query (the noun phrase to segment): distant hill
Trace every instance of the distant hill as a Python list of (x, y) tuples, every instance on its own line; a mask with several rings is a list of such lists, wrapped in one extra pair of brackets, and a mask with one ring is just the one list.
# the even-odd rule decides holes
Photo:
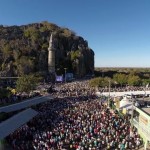
[(59, 74), (64, 73), (64, 67), (68, 69), (66, 71), (75, 73), (78, 76), (82, 76), (88, 74), (92, 74), (94, 71), (94, 54), (93, 50), (89, 48), (88, 43), (84, 38), (78, 36), (72, 31), (66, 28), (59, 27), (55, 24), (46, 22), (40, 22), (42, 23), (37, 23), (19, 26), (5, 26), (1, 25), (0, 28), (0, 76), (19, 76), (25, 74), (33, 73), (37, 72), (39, 73), (46, 74), (48, 70), (48, 66), (47, 61), (48, 57), (48, 43), (51, 33), (53, 32), (55, 38), (56, 56), (56, 70)]

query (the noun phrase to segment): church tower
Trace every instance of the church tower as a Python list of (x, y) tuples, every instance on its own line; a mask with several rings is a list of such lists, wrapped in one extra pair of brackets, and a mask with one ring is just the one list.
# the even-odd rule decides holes
[(48, 72), (51, 73), (55, 73), (55, 51), (53, 38), (53, 34), (51, 34), (49, 43), (48, 52)]

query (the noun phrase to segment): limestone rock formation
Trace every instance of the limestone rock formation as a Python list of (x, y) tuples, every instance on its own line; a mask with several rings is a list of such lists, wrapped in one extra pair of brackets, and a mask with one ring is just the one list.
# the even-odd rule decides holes
[[(53, 31), (55, 38), (54, 42), (56, 50), (55, 53), (56, 57), (55, 59), (56, 73), (58, 69), (60, 73), (64, 73), (64, 68), (67, 68), (67, 72), (72, 72), (80, 77), (88, 74), (92, 74), (94, 71), (94, 51), (88, 47), (88, 42), (81, 37), (76, 35), (74, 32), (66, 28), (62, 28), (54, 24), (46, 22), (41, 22), (43, 23), (38, 23), (26, 25), (18, 26), (0, 26), (0, 72), (6, 72), (5, 74), (8, 74), (14, 76), (36, 72), (48, 73), (48, 52), (47, 48), (48, 48), (49, 37)], [(7, 66), (11, 66), (10, 70), (9, 67)], [(7, 72), (9, 70), (9, 74)]]

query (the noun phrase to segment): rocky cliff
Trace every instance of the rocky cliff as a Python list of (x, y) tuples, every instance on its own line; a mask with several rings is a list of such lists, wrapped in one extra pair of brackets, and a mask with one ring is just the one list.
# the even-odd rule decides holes
[(43, 73), (47, 73), (48, 66), (47, 62), (48, 58), (48, 42), (52, 31), (55, 37), (56, 59), (56, 72), (59, 74), (64, 73), (64, 68), (67, 68), (67, 72), (72, 72), (79, 76), (83, 76), (87, 74), (92, 74), (94, 70), (94, 54), (93, 50), (88, 47), (88, 42), (81, 37), (76, 35), (74, 32), (66, 28), (62, 28), (54, 24), (46, 22), (41, 22), (43, 23), (38, 23), (20, 26), (0, 26), (0, 72), (1, 76), (20, 76), (20, 75), (38, 72)]

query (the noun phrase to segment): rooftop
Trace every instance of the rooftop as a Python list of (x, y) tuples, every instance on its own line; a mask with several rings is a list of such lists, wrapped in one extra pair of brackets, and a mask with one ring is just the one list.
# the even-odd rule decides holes
[(143, 98), (136, 98), (136, 100), (145, 101), (150, 101), (150, 97), (147, 97)]
[(11, 133), (13, 132), (27, 122), (38, 114), (38, 112), (30, 108), (28, 109), (27, 109), (19, 113), (8, 119), (0, 124), (0, 140), (4, 139), (7, 136)]
[(150, 115), (150, 108), (145, 107), (141, 109), (149, 115)]

